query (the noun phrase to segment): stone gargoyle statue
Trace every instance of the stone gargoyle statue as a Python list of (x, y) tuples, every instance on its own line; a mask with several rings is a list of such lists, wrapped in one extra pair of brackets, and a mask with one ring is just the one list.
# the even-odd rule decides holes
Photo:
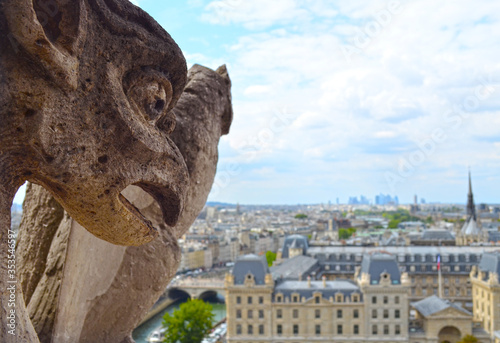
[[(138, 320), (124, 302), (132, 300), (136, 306), (142, 298), (141, 313), (154, 302), (148, 292), (157, 297), (163, 290), (141, 284), (140, 278), (144, 276), (137, 267), (152, 264), (162, 267), (165, 275), (155, 277), (163, 283), (174, 274), (180, 255), (176, 240), (194, 219), (205, 201), (215, 173), (218, 139), (229, 130), (232, 117), (229, 92), (225, 99), (211, 99), (208, 91), (200, 95), (186, 93), (186, 105), (174, 110), (187, 82), (186, 63), (181, 51), (171, 37), (146, 13), (125, 0), (0, 0), (0, 257), (0, 314), (0, 342), (39, 342), (37, 330), (44, 341), (71, 342), (131, 342), (130, 332)], [(52, 242), (24, 240), (14, 256), (15, 240), (10, 230), (10, 208), (16, 191), (26, 180), (44, 187), (64, 210), (63, 219), (70, 227)], [(39, 327), (35, 329), (30, 319), (31, 310), (26, 309), (35, 301), (42, 301), (46, 295), (69, 306), (57, 308), (57, 317), (38, 318)], [(59, 284), (50, 289), (58, 295), (36, 293), (42, 278), (50, 276), (63, 269)], [(53, 270), (45, 269), (42, 276), (27, 282), (26, 275), (30, 263), (47, 265), (54, 261)], [(154, 219), (149, 219), (125, 197), (140, 204), (155, 202)], [(214, 112), (188, 112), (190, 99), (206, 104)], [(223, 67), (217, 73), (227, 88), (231, 84)], [(45, 257), (40, 255), (37, 244), (49, 248)], [(22, 288), (31, 289), (27, 302), (23, 297)], [(127, 286), (134, 287), (126, 296), (118, 297)], [(96, 266), (104, 273), (116, 273), (98, 280), (100, 273)], [(100, 252), (110, 249), (109, 256), (94, 254), (97, 248)], [(87, 306), (85, 314), (76, 312), (84, 302)], [(87, 289), (100, 289), (100, 293), (88, 294)], [(56, 244), (68, 254), (58, 254)], [(97, 279), (77, 277), (79, 273)], [(222, 90), (214, 96), (224, 98)], [(50, 260), (49, 256), (59, 256), (59, 260)], [(70, 236), (64, 244), (64, 234)], [(16, 269), (16, 261), (23, 266)], [(79, 230), (79, 225), (88, 231)]]

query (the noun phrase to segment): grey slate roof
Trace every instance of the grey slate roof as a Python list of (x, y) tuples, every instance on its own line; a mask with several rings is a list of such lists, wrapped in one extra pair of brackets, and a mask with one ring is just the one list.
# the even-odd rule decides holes
[(479, 270), (486, 272), (492, 272), (496, 273), (500, 276), (500, 252), (496, 251), (497, 252), (490, 252), (484, 253), (478, 266)]
[(472, 316), (472, 313), (471, 313), (458, 305), (447, 300), (444, 300), (434, 295), (424, 299), (420, 301), (411, 303), (412, 306), (425, 317), (427, 317), (451, 307), (460, 311), (467, 315)]
[(389, 274), (391, 278), (393, 284), (399, 284), (400, 282), (401, 274), (395, 256), (385, 253), (376, 252), (364, 255), (363, 260), (361, 264), (361, 273), (368, 273), (370, 276), (370, 283), (377, 283), (380, 279), (381, 274), (385, 272)]
[(254, 276), (255, 284), (260, 285), (265, 284), (265, 277), (269, 270), (265, 256), (259, 256), (251, 254), (242, 256), (236, 261), (232, 271), (234, 278), (234, 284), (244, 284), (245, 279), (248, 274), (252, 274)]
[(496, 242), (500, 241), (500, 232), (496, 231), (488, 231), (488, 241), (491, 242)]
[(271, 267), (271, 272), (274, 279), (294, 280), (298, 280), (300, 278), (304, 278), (308, 275), (314, 270), (319, 269), (318, 261), (312, 257), (304, 256), (300, 255), (284, 261), (279, 265)]
[(307, 299), (312, 297), (313, 293), (320, 292), (323, 298), (328, 299), (335, 296), (335, 294), (341, 293), (345, 296), (349, 296), (354, 293), (359, 294), (362, 300), (362, 295), (358, 286), (353, 282), (349, 280), (336, 280), (334, 281), (326, 281), (326, 287), (323, 287), (323, 281), (311, 281), (311, 287), (309, 287), (307, 281), (285, 281), (277, 284), (274, 290), (274, 295), (281, 293), (286, 297), (290, 297), (292, 293), (298, 293), (300, 297), (304, 297)]
[(303, 250), (303, 254), (305, 255), (308, 248), (308, 242), (306, 237), (301, 235), (291, 235), (286, 237), (283, 245), (282, 252), (282, 258), (288, 258), (289, 256), (289, 248), (293, 246), (293, 248), (302, 248)]
[(428, 230), (425, 230), (422, 234), (421, 239), (424, 240), (437, 240), (435, 241), (444, 240), (455, 240), (454, 236), (450, 231), (442, 229), (432, 229)]

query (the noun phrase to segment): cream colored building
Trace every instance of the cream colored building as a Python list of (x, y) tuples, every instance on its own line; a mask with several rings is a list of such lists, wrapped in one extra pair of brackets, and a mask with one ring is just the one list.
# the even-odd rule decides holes
[(478, 266), (473, 268), (470, 274), (470, 278), (472, 283), (473, 309), (474, 322), (479, 322), (484, 329), (488, 332), (492, 339), (495, 339), (495, 331), (500, 331), (500, 285), (499, 281), (500, 265), (500, 252), (493, 252), (484, 254)]
[[(325, 276), (316, 281), (318, 261), (308, 256), (298, 255), (269, 270), (264, 258), (253, 255), (242, 256), (236, 263), (232, 272), (225, 279), (228, 330), (227, 343), (271, 342), (278, 343), (320, 342), (359, 343), (364, 342), (457, 343), (464, 335), (472, 334), (478, 338), (480, 343), (495, 342), (495, 326), (490, 327), (491, 332), (486, 331), (477, 323), (473, 324), (473, 314), (456, 303), (433, 296), (411, 303), (409, 299), (411, 280), (406, 273), (402, 273), (395, 256), (387, 253), (376, 252), (364, 255), (361, 265), (356, 269), (353, 280), (327, 280)], [(500, 299), (490, 296), (490, 301), (498, 307)], [(481, 318), (474, 311), (474, 320)]]
[(226, 276), (226, 301), (227, 305), (228, 341), (233, 343), (252, 342), (373, 342), (408, 342), (408, 278), (402, 277), (394, 258), (390, 255), (376, 254), (368, 257), (358, 272), (357, 282), (346, 280), (328, 281), (324, 278), (318, 281), (308, 278), (304, 281), (277, 279), (271, 274), (264, 259), (254, 255), (247, 255), (237, 261), (232, 273)]

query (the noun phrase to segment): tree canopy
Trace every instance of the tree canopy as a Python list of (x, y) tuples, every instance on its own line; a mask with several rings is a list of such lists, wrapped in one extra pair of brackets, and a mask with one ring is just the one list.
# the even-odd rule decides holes
[(212, 312), (212, 306), (198, 299), (194, 299), (180, 305), (179, 309), (175, 310), (172, 314), (168, 313), (164, 314), (162, 325), (167, 328), (164, 341), (166, 343), (200, 343), (209, 332), (213, 325), (214, 315)]
[(350, 238), (356, 231), (356, 229), (355, 228), (351, 228), (345, 229), (341, 228), (340, 230), (339, 228), (339, 239), (345, 239), (343, 240)]
[(276, 260), (277, 256), (277, 254), (271, 251), (267, 251), (266, 253), (266, 257), (269, 268), (270, 267), (272, 266), (274, 261)]
[(466, 335), (457, 343), (477, 343), (479, 342), (477, 338), (475, 336), (471, 335)]
[(295, 218), (298, 219), (304, 219), (308, 217), (306, 214), (299, 213), (295, 215)]

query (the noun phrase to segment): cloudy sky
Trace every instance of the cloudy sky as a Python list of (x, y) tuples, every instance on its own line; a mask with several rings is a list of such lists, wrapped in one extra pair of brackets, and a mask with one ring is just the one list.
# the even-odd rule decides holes
[(234, 121), (229, 135), (222, 139), (217, 178), (209, 200), (249, 204), (296, 203), (346, 202), (348, 197), (363, 194), (372, 199), (379, 193), (398, 195), (402, 202), (411, 202), (415, 193), (429, 201), (462, 203), (466, 201), (468, 166), (472, 171), (476, 202), (500, 203), (500, 33), (500, 1), (405, 1), (251, 0), (189, 0), (185, 1), (137, 0), (137, 4), (150, 14), (170, 33), (184, 52), (190, 66), (196, 63), (212, 68), (226, 63), (233, 83)]

